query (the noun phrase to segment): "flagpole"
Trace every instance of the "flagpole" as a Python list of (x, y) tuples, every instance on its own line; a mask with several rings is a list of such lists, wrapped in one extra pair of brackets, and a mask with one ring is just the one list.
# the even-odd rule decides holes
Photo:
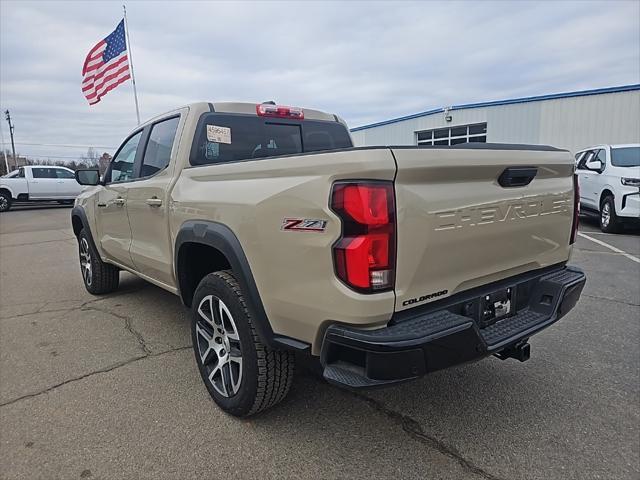
[(131, 71), (131, 75), (133, 87), (135, 103), (136, 110), (137, 120), (138, 125), (140, 125), (140, 117), (138, 101), (134, 70), (131, 45), (129, 40), (128, 23), (126, 13), (126, 7), (127, 6), (123, 5), (124, 16), (125, 30), (129, 62)]

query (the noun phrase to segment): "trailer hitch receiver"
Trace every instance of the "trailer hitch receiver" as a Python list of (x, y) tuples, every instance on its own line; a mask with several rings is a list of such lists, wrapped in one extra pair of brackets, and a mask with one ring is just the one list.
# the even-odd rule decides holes
[(494, 355), (502, 360), (505, 360), (509, 358), (513, 358), (523, 362), (530, 358), (530, 345), (527, 340), (507, 348)]

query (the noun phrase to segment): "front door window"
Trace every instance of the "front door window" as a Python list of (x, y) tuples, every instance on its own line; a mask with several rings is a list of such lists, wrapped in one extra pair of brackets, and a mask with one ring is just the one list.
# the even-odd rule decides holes
[(109, 170), (107, 174), (106, 183), (126, 182), (134, 179), (134, 164), (139, 143), (142, 135), (142, 130), (128, 139), (116, 155), (112, 161)]

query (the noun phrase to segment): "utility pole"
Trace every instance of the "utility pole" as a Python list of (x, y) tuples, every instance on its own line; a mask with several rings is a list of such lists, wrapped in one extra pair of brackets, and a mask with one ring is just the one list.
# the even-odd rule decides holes
[(15, 150), (14, 139), (14, 125), (12, 124), (9, 110), (7, 109), (5, 112), (7, 122), (8, 122), (9, 126), (9, 130), (11, 141), (13, 159), (15, 167), (18, 168), (18, 167)]
[(0, 139), (2, 146), (2, 151), (4, 158), (5, 167), (6, 171), (6, 174), (10, 173), (9, 166), (6, 153), (6, 150), (4, 146), (4, 136), (3, 131), (4, 130), (0, 129)]

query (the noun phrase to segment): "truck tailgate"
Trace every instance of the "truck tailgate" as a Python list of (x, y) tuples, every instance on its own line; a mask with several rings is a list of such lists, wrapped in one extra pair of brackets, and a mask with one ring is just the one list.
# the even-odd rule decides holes
[[(396, 310), (402, 310), (444, 298), (453, 294), (527, 271), (566, 261), (570, 254), (570, 238), (573, 214), (573, 158), (568, 151), (551, 149), (517, 149), (488, 145), (484, 148), (391, 148), (398, 168), (395, 183), (397, 210)], [(507, 170), (514, 175), (535, 173), (532, 182), (523, 186), (500, 186), (499, 177)]]

